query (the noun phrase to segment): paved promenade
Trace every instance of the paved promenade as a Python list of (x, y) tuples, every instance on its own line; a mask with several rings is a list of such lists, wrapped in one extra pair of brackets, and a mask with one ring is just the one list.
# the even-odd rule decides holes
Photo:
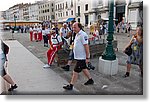
[(58, 67), (56, 63), (49, 69), (43, 69), (43, 65), (47, 62), (46, 53), (46, 52), (48, 48), (43, 47), (43, 41), (41, 42), (30, 42), (29, 39), (29, 34), (25, 33), (21, 34), (21, 33), (14, 34), (14, 38), (17, 40), (10, 40), (11, 37), (12, 39), (11, 33), (7, 32), (4, 32), (2, 36), (4, 40), (10, 47), (9, 60), (9, 64), (8, 68), (9, 72), (19, 85), (19, 88), (14, 92), (11, 94), (85, 94), (112, 95), (124, 95), (128, 94), (141, 95), (143, 94), (143, 80), (140, 76), (140, 70), (137, 66), (133, 65), (131, 71), (131, 76), (127, 78), (125, 78), (121, 77), (125, 74), (126, 68), (126, 62), (127, 56), (121, 52), (130, 39), (127, 35), (128, 34), (115, 34), (115, 38), (117, 38), (118, 42), (118, 47), (119, 51), (115, 53), (119, 62), (118, 68), (119, 66), (119, 70), (117, 74), (117, 75), (112, 76), (108, 76), (104, 75), (99, 72), (98, 71), (98, 62), (99, 57), (95, 57), (92, 59), (90, 59), (93, 65), (96, 67), (95, 70), (91, 70), (90, 72), (95, 82), (94, 85), (85, 86), (84, 83), (88, 80), (84, 77), (83, 73), (80, 73), (79, 78), (76, 83), (75, 86), (76, 89), (73, 91), (67, 91), (67, 92), (63, 90), (62, 86), (70, 81), (74, 64), (71, 66), (71, 70), (67, 72)]

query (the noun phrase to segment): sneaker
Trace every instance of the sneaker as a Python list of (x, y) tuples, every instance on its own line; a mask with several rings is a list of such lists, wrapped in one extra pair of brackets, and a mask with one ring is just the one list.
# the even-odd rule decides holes
[(16, 84), (15, 85), (10, 87), (8, 90), (8, 91), (12, 91), (18, 87)]
[(63, 86), (64, 89), (68, 90), (72, 90), (73, 89), (73, 85), (70, 84), (70, 85)]
[(91, 79), (90, 79), (85, 83), (83, 84), (86, 85), (90, 85), (94, 84), (94, 81)]
[(129, 72), (125, 72), (127, 73), (124, 75), (124, 78), (129, 77)]
[(48, 43), (47, 45), (45, 42), (44, 47), (48, 47)]
[(67, 66), (60, 67), (66, 71), (69, 71), (70, 70), (70, 66), (69, 65), (65, 65)]
[(44, 68), (50, 68), (50, 66), (51, 65), (47, 64), (42, 67)]

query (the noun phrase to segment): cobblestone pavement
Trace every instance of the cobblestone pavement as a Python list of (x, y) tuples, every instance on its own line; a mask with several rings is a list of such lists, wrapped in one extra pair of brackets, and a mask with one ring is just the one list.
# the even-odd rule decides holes
[[(127, 37), (127, 34), (123, 33), (116, 33), (118, 34), (114, 34), (114, 38), (117, 39), (118, 43), (118, 51), (116, 51), (116, 55), (118, 59), (119, 63), (119, 70), (117, 74), (118, 75), (111, 76), (107, 76), (102, 74), (97, 70), (98, 66), (99, 56), (92, 59), (91, 58), (91, 62), (96, 68), (95, 70), (91, 70), (90, 72), (95, 82), (95, 84), (94, 85), (86, 86), (84, 84), (87, 80), (81, 72), (79, 76), (79, 77), (75, 85), (75, 89), (76, 87), (80, 92), (82, 94), (101, 94), (105, 95), (110, 94), (108, 95), (115, 94), (129, 94), (142, 95), (143, 93), (143, 80), (140, 76), (140, 70), (137, 66), (133, 65), (131, 71), (131, 76), (127, 78), (123, 78), (122, 76), (123, 76), (126, 70), (126, 62), (127, 56), (124, 54), (122, 52), (127, 43), (129, 42), (131, 37)], [(14, 39), (18, 40), (21, 44), (25, 47), (34, 55), (38, 58), (44, 63), (47, 63), (46, 52), (49, 49), (44, 47), (43, 46), (43, 41), (41, 42), (30, 42), (29, 39), (29, 34), (27, 33), (15, 33), (17, 34), (13, 34)], [(63, 78), (69, 82), (71, 78), (72, 74), (72, 69), (73, 71), (74, 64), (72, 64), (71, 69), (71, 70), (66, 72), (59, 67), (58, 67), (56, 63), (55, 62), (51, 69), (53, 70)], [(12, 38), (12, 33), (8, 32), (4, 31), (6, 32), (1, 33), (3, 40), (11, 40)]]

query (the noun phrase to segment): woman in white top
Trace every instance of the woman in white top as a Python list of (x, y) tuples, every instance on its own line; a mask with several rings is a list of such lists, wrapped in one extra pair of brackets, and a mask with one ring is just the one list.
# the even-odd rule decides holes
[(101, 36), (99, 34), (98, 27), (95, 26), (94, 32), (93, 35), (95, 38), (95, 40), (100, 40)]

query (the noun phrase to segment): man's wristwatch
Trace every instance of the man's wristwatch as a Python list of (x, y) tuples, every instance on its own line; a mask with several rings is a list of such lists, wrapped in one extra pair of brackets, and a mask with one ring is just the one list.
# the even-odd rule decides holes
[(85, 59), (89, 59), (91, 58), (87, 58)]

